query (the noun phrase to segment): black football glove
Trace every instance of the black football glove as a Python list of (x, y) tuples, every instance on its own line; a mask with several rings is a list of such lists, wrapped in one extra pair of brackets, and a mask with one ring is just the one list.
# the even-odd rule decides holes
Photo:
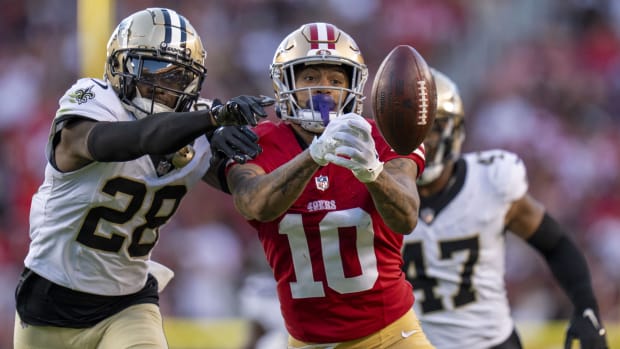
[(213, 117), (219, 126), (242, 125), (247, 125), (256, 126), (258, 122), (259, 118), (264, 118), (268, 116), (263, 107), (269, 106), (275, 103), (275, 99), (264, 96), (257, 97), (253, 96), (241, 95), (231, 99), (223, 106), (219, 100), (214, 100), (211, 110)]
[(213, 155), (230, 159), (242, 164), (251, 159), (255, 158), (263, 149), (257, 144), (258, 136), (247, 126), (223, 126), (218, 128), (213, 133), (206, 135), (210, 142), (211, 148)]
[(606, 338), (606, 331), (595, 312), (591, 308), (587, 308), (582, 314), (575, 313), (571, 319), (567, 331), (564, 349), (571, 349), (573, 340), (579, 340), (581, 349), (608, 349), (608, 346)]

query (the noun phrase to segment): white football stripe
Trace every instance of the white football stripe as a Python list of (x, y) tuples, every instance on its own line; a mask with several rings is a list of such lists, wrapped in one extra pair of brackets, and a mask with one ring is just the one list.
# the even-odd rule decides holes
[(171, 42), (177, 42), (181, 41), (181, 30), (179, 29), (181, 25), (181, 21), (179, 16), (177, 12), (169, 11), (170, 20), (172, 29), (171, 32)]
[(321, 41), (325, 41), (320, 43), (319, 44), (319, 49), (328, 49), (328, 43), (324, 42), (328, 40), (327, 27), (324, 23), (318, 23), (317, 26), (318, 40)]

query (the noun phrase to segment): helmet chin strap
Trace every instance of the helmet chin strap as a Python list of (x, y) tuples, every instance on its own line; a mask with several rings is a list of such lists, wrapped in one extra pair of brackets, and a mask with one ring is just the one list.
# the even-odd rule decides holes
[[(319, 134), (323, 132), (325, 128), (325, 124), (323, 120), (323, 116), (318, 112), (313, 110), (306, 109), (298, 110), (298, 115), (304, 116), (301, 120), (289, 119), (291, 122), (295, 122), (299, 124), (306, 131)], [(335, 111), (329, 111), (327, 117), (329, 120), (337, 117), (338, 113)]]

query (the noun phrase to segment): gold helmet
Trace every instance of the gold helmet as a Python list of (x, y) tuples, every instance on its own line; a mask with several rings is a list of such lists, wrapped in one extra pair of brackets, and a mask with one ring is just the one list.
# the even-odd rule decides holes
[(447, 161), (452, 161), (456, 159), (460, 156), (462, 144), (465, 138), (464, 119), (464, 110), (462, 100), (458, 88), (454, 82), (444, 74), (435, 69), (431, 68), (437, 91), (437, 111), (434, 123), (431, 130), (424, 141), (426, 152), (426, 163), (424, 171), (418, 180), (418, 185), (425, 185), (431, 183), (440, 176)]
[[(326, 124), (332, 119), (344, 113), (351, 112), (362, 114), (363, 91), (368, 75), (368, 70), (358, 46), (352, 37), (332, 24), (317, 22), (303, 25), (291, 33), (281, 42), (275, 53), (270, 69), (270, 75), (272, 79), (277, 103), (276, 109), (280, 117), (298, 123), (306, 130), (317, 133), (322, 132)], [(331, 64), (344, 67), (350, 80), (349, 88), (340, 88), (343, 92), (339, 101), (333, 101), (334, 105), (328, 113), (321, 114), (313, 103), (318, 104), (309, 98), (309, 105), (299, 105), (294, 93), (309, 93), (311, 98), (319, 90), (334, 87), (319, 86), (311, 88), (296, 88), (295, 83), (295, 68), (301, 65), (311, 65), (313, 64)]]
[(107, 58), (105, 66), (104, 78), (108, 80), (126, 108), (139, 118), (158, 112), (171, 111), (187, 111), (198, 98), (206, 73), (205, 62), (206, 53), (200, 38), (196, 31), (186, 18), (172, 10), (163, 8), (149, 8), (133, 14), (123, 20), (114, 31), (107, 44)]

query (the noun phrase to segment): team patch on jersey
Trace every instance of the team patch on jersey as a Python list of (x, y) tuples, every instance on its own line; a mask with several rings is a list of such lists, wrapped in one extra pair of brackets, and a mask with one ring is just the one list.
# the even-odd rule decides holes
[(329, 181), (327, 176), (324, 176), (323, 175), (315, 177), (315, 184), (317, 189), (323, 191), (327, 190), (329, 187)]
[(335, 200), (318, 200), (314, 201), (308, 202), (307, 206), (307, 210), (311, 212), (313, 211), (326, 210), (336, 210), (336, 204)]
[(90, 85), (92, 86), (85, 88), (81, 88), (69, 94), (70, 100), (72, 103), (76, 103), (81, 104), (88, 102), (88, 100), (93, 99), (95, 98), (95, 94), (92, 91), (94, 85)]

